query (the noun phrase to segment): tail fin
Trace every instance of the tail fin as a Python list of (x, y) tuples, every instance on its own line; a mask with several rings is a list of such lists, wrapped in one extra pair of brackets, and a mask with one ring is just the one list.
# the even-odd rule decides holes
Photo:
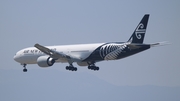
[(149, 14), (148, 14), (144, 15), (144, 16), (140, 22), (135, 30), (132, 35), (129, 39), (128, 42), (135, 43), (143, 43), (144, 38), (147, 26), (149, 17)]

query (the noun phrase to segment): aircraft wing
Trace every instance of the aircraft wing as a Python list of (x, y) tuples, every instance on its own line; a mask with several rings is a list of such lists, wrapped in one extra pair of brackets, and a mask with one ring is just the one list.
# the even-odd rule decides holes
[(54, 59), (66, 58), (68, 60), (79, 61), (81, 60), (75, 57), (70, 56), (63, 53), (58, 52), (50, 49), (44, 46), (37, 44), (35, 44), (34, 47), (35, 47), (41, 51), (48, 55)]

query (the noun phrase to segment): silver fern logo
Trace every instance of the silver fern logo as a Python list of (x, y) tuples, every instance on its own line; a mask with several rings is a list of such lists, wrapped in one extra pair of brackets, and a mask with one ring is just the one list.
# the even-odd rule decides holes
[(113, 60), (117, 59), (119, 55), (127, 46), (126, 44), (122, 44), (110, 43), (111, 44), (107, 44), (101, 47), (99, 52), (100, 52), (101, 59), (102, 58), (105, 60)]
[(141, 39), (142, 37), (141, 33), (142, 34), (144, 34), (146, 30), (145, 28), (144, 30), (144, 26), (141, 22), (136, 29), (135, 34), (137, 38), (137, 39)]

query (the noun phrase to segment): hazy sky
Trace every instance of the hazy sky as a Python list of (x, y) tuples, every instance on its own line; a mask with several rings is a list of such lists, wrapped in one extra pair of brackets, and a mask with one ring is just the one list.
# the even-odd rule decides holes
[[(66, 101), (79, 100), (91, 100), (119, 101), (120, 99), (124, 101), (141, 100), (143, 101), (148, 99), (152, 101), (159, 100), (180, 100), (180, 48), (179, 44), (180, 32), (180, 0), (161, 0), (157, 1), (153, 0), (110, 0), (60, 0), (9, 0), (0, 0), (0, 10), (1, 14), (0, 19), (0, 39), (1, 51), (0, 82), (0, 101), (23, 101), (42, 100), (46, 101), (53, 100), (62, 100)], [(27, 65), (28, 70), (27, 74), (22, 72), (23, 67), (12, 59), (15, 53), (21, 49), (28, 47), (32, 47), (36, 43), (44, 45), (57, 45), (74, 44), (87, 43), (127, 41), (138, 24), (144, 15), (145, 14), (150, 14), (149, 21), (144, 42), (149, 43), (167, 41), (171, 43), (170, 45), (152, 48), (151, 49), (124, 59), (115, 61), (106, 61), (95, 64), (100, 67), (100, 70), (95, 72), (87, 69), (87, 67), (79, 67), (75, 64), (73, 64), (79, 68), (77, 72), (66, 71), (65, 66), (69, 64), (58, 63), (48, 68), (41, 68), (36, 65)], [(158, 94), (162, 93), (162, 95), (156, 96), (156, 92)], [(150, 89), (154, 89), (151, 92)], [(144, 94), (143, 98), (141, 94)]]

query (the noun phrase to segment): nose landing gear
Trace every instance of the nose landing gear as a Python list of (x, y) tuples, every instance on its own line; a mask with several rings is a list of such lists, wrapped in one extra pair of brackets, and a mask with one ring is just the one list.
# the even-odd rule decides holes
[(26, 65), (28, 64), (23, 64), (24, 70), (23, 68), (23, 72), (27, 72)]

